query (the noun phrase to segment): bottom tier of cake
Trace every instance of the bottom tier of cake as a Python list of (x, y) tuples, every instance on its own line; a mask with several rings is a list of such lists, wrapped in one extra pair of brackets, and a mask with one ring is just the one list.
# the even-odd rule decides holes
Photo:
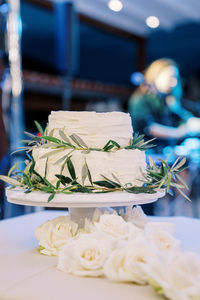
[[(46, 176), (47, 179), (51, 184), (56, 185), (58, 178), (54, 175), (61, 174), (65, 176), (70, 176), (67, 164), (64, 165), (67, 157), (71, 156), (71, 160), (73, 164), (77, 179), (82, 185), (83, 181), (83, 168), (86, 162), (93, 181), (98, 181), (103, 179), (102, 175), (113, 179), (112, 174), (116, 176), (122, 184), (130, 183), (133, 185), (140, 186), (142, 185), (143, 173), (146, 169), (145, 154), (143, 151), (137, 150), (127, 150), (123, 149), (113, 152), (92, 151), (88, 153), (84, 151), (76, 150), (72, 151), (67, 149), (54, 149), (38, 147), (38, 148), (33, 149), (32, 155), (36, 163), (34, 168), (42, 177)], [(84, 185), (89, 185), (90, 183), (87, 177)]]

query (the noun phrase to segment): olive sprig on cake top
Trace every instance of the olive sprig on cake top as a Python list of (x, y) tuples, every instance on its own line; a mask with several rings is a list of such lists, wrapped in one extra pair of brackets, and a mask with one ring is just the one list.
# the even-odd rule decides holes
[(27, 144), (27, 147), (23, 147), (15, 151), (15, 152), (24, 150), (31, 151), (34, 146), (49, 147), (53, 149), (70, 149), (87, 151), (88, 153), (91, 151), (98, 151), (105, 152), (116, 151), (120, 149), (125, 149), (130, 150), (137, 149), (143, 151), (145, 151), (151, 148), (156, 146), (150, 142), (155, 141), (155, 138), (145, 141), (144, 139), (144, 135), (140, 135), (137, 133), (134, 134), (128, 146), (122, 147), (114, 140), (110, 140), (106, 143), (104, 147), (100, 148), (89, 147), (83, 140), (81, 137), (76, 134), (73, 134), (67, 137), (63, 130), (59, 130), (60, 139), (52, 136), (53, 132), (52, 130), (47, 136), (46, 131), (48, 130), (43, 131), (41, 125), (35, 120), (35, 124), (41, 136), (38, 136), (28, 132), (24, 132), (31, 139), (21, 141), (22, 143)]

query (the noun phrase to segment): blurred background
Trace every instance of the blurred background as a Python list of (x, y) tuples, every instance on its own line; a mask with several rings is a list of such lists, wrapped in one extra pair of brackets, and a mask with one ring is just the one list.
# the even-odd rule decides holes
[[(157, 137), (157, 147), (148, 152), (156, 161), (159, 157), (168, 158), (170, 165), (178, 157), (187, 156), (187, 168), (182, 174), (190, 189), (185, 191), (192, 201), (191, 203), (181, 195), (175, 192), (173, 196), (167, 196), (152, 205), (143, 207), (147, 213), (157, 215), (182, 215), (192, 217), (200, 216), (200, 99), (200, 0), (70, 0), (10, 0), (0, 2), (0, 174), (6, 174), (10, 166), (19, 159), (21, 154), (10, 155), (20, 144), (25, 129), (30, 132), (37, 133), (33, 121), (37, 119), (45, 128), (50, 110), (83, 110), (100, 112), (115, 111), (130, 112), (135, 132), (143, 133), (149, 138)], [(12, 205), (6, 202), (4, 194), (4, 184), (0, 181), (0, 219), (14, 216), (34, 211), (34, 208)]]

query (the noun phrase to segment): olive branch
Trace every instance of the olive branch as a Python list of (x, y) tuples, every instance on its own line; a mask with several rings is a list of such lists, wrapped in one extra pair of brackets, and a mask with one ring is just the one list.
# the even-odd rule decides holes
[[(57, 179), (56, 185), (51, 184), (47, 179), (45, 174), (43, 178), (35, 169), (35, 162), (33, 157), (26, 167), (24, 171), (20, 171), (18, 164), (15, 164), (10, 170), (7, 176), (0, 176), (0, 179), (12, 185), (12, 188), (19, 186), (25, 188), (25, 193), (29, 193), (33, 191), (40, 191), (50, 193), (48, 200), (49, 203), (54, 197), (58, 193), (70, 194), (75, 193), (104, 193), (124, 191), (125, 192), (137, 194), (142, 193), (147, 193), (151, 194), (155, 193), (160, 189), (164, 189), (168, 192), (170, 191), (170, 187), (174, 187), (178, 189), (181, 194), (187, 199), (190, 200), (181, 189), (188, 188), (182, 177), (178, 173), (182, 171), (185, 163), (185, 157), (180, 161), (178, 158), (170, 169), (167, 161), (160, 160), (160, 165), (158, 166), (150, 157), (150, 163), (145, 173), (143, 173), (144, 179), (141, 186), (137, 186), (130, 183), (122, 184), (115, 174), (111, 174), (111, 178), (106, 177), (105, 175), (101, 174), (102, 180), (97, 181), (93, 181), (86, 159), (82, 168), (81, 177), (82, 182), (80, 182), (76, 174), (75, 168), (71, 159), (72, 155), (68, 155), (62, 165), (60, 174), (56, 174)], [(65, 166), (66, 166), (69, 174), (68, 176), (63, 175), (62, 173)], [(86, 179), (88, 179), (89, 185), (85, 185)], [(47, 167), (48, 160), (46, 160), (46, 165)]]
[[(33, 191), (40, 191), (50, 193), (48, 201), (51, 201), (57, 193), (71, 194), (79, 192), (82, 193), (104, 193), (122, 191), (135, 194), (140, 193), (156, 193), (157, 190), (164, 189), (170, 193), (171, 187), (175, 187), (186, 199), (190, 200), (186, 194), (181, 190), (188, 189), (187, 185), (183, 179), (179, 174), (183, 169), (186, 159), (177, 159), (170, 169), (167, 160), (160, 159), (160, 163), (159, 167), (150, 157), (148, 167), (143, 175), (144, 179), (141, 184), (141, 186), (137, 186), (130, 183), (122, 184), (115, 174), (111, 174), (111, 179), (101, 173), (102, 180), (97, 181), (93, 181), (86, 159), (82, 168), (81, 177), (82, 182), (77, 178), (75, 169), (71, 158), (74, 150), (80, 150), (86, 153), (93, 151), (100, 151), (105, 152), (116, 151), (120, 149), (128, 149), (126, 150), (137, 149), (144, 151), (156, 145), (150, 144), (154, 139), (147, 141), (144, 140), (144, 135), (135, 134), (131, 140), (129, 145), (123, 148), (115, 140), (109, 140), (103, 148), (90, 148), (78, 135), (74, 134), (67, 137), (63, 130), (59, 130), (60, 139), (53, 137), (53, 130), (46, 136), (47, 129), (44, 131), (39, 123), (35, 120), (35, 125), (42, 136), (37, 136), (27, 132), (24, 133), (31, 139), (21, 141), (28, 145), (17, 150), (18, 151), (25, 150), (30, 160), (24, 171), (19, 170), (19, 163), (15, 164), (10, 170), (7, 176), (0, 176), (0, 179), (10, 184), (12, 188), (19, 186), (25, 189), (25, 193), (29, 193)], [(60, 174), (55, 175), (58, 180), (55, 186), (47, 180), (46, 175), (47, 166), (49, 157), (63, 150), (64, 149), (71, 149), (68, 154), (58, 159), (54, 164), (62, 163)], [(35, 147), (51, 148), (52, 150), (40, 158), (46, 158), (45, 175), (41, 176), (35, 169), (35, 162), (29, 153)], [(63, 175), (63, 171), (66, 166), (68, 170), (69, 176)], [(88, 179), (89, 185), (85, 185), (86, 179)]]
[(13, 153), (20, 151), (26, 151), (30, 152), (35, 146), (38, 147), (49, 148), (49, 147), (53, 149), (52, 154), (56, 153), (57, 150), (60, 151), (64, 149), (81, 150), (86, 152), (84, 153), (88, 153), (91, 151), (98, 151), (105, 152), (116, 151), (120, 149), (124, 149), (131, 150), (138, 149), (144, 151), (155, 146), (155, 145), (151, 143), (155, 138), (145, 141), (144, 139), (144, 135), (139, 135), (137, 132), (130, 141), (129, 146), (122, 147), (115, 141), (110, 139), (105, 145), (105, 146), (101, 148), (97, 148), (89, 147), (83, 140), (83, 139), (76, 134), (73, 134), (67, 137), (63, 130), (59, 130), (59, 134), (60, 138), (52, 137), (53, 131), (51, 131), (48, 135), (46, 134), (47, 130), (43, 130), (40, 124), (36, 121), (34, 121), (37, 129), (41, 136), (38, 136), (31, 133), (25, 131), (25, 134), (31, 139), (25, 140), (20, 141), (28, 146), (26, 146), (19, 148), (15, 151)]

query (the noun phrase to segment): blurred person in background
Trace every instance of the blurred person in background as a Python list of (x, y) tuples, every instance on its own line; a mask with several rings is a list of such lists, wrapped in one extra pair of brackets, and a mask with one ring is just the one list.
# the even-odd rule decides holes
[(188, 135), (199, 134), (200, 132), (200, 119), (194, 117), (192, 113), (183, 108), (181, 104), (182, 92), (181, 78), (177, 64), (173, 60), (165, 58), (167, 59), (160, 59), (153, 62), (146, 70), (142, 76), (142, 74), (134, 73), (131, 78), (133, 83), (136, 82), (139, 75), (140, 84), (137, 90), (133, 94), (129, 102), (129, 109), (132, 119), (134, 131), (137, 132), (142, 133), (150, 137), (154, 136), (162, 139), (166, 143), (160, 142), (159, 144), (162, 148), (164, 143), (173, 144), (174, 139), (182, 138)]
[[(149, 154), (156, 160), (157, 155), (166, 159), (166, 155), (170, 164), (176, 159), (173, 152), (172, 158), (164, 151), (168, 148), (175, 149), (176, 146), (179, 139), (184, 139), (187, 137), (196, 136), (200, 136), (200, 118), (194, 117), (192, 113), (185, 109), (181, 104), (182, 94), (183, 92), (179, 70), (177, 65), (172, 59), (160, 59), (155, 61), (148, 67), (144, 73), (144, 75), (140, 73), (133, 73), (132, 78), (132, 83), (138, 84), (139, 86), (130, 98), (129, 105), (129, 111), (131, 115), (134, 131), (144, 135), (148, 138), (157, 137), (156, 143), (156, 147), (151, 149)], [(190, 187), (190, 191), (185, 190), (186, 195), (191, 193), (191, 186), (188, 170), (182, 172), (182, 175)], [(149, 204), (143, 208), (146, 213), (153, 215), (155, 212), (155, 208), (154, 204)], [(166, 197), (166, 201), (170, 201), (170, 197)], [(175, 192), (175, 199), (177, 196)]]

